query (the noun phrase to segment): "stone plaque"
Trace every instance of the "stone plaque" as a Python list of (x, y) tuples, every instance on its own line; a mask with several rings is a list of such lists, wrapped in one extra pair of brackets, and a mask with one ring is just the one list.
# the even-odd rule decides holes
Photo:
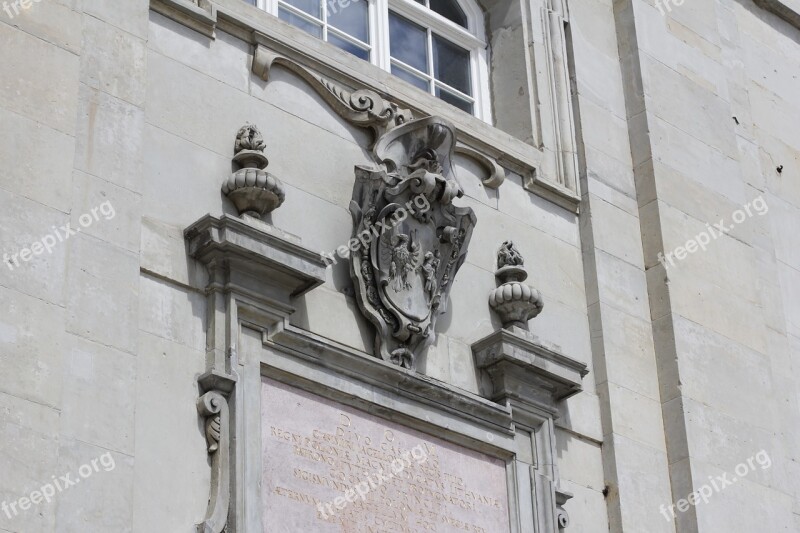
[(467, 449), (289, 386), (264, 378), (262, 383), (264, 531), (268, 533), (302, 532), (317, 533), (423, 533), (506, 533), (510, 530), (505, 462)]

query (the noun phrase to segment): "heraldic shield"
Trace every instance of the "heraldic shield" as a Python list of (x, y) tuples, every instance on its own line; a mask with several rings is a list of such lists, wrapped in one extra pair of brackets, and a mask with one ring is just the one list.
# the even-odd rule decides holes
[(464, 194), (456, 181), (452, 166), (456, 129), (448, 122), (436, 116), (408, 122), (385, 133), (375, 144), (374, 152), (382, 167), (374, 168), (356, 166), (356, 177), (350, 209), (353, 219), (353, 238), (360, 241), (360, 246), (351, 255), (351, 272), (360, 309), (376, 328), (375, 353), (385, 360), (412, 370), (416, 370), (416, 359), (435, 339), (434, 327), (437, 316), (446, 310), (447, 298), (457, 272), (464, 261), (476, 218), (471, 208), (453, 206), (452, 200)]

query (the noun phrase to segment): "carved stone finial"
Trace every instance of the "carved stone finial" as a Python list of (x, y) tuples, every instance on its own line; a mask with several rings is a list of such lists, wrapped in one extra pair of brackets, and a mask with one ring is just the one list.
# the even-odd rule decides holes
[(508, 329), (514, 326), (527, 330), (528, 326), (527, 322), (538, 315), (543, 308), (543, 300), (539, 291), (523, 283), (527, 278), (527, 273), (524, 267), (524, 259), (511, 241), (504, 241), (498, 251), (497, 258), (498, 269), (495, 274), (500, 283), (499, 287), (490, 292), (489, 299), (489, 305), (500, 317), (504, 328)]
[(266, 145), (257, 126), (248, 123), (239, 130), (236, 137), (233, 161), (241, 167), (222, 185), (222, 191), (234, 204), (241, 215), (245, 214), (258, 218), (272, 211), (281, 205), (286, 197), (283, 185), (276, 177), (266, 171), (268, 160), (264, 153)]

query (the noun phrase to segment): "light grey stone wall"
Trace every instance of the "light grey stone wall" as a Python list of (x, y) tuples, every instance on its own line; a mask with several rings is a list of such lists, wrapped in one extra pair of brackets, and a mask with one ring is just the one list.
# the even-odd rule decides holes
[[(726, 473), (737, 481), (687, 511), (677, 513), (677, 531), (798, 531), (797, 355), (792, 330), (796, 265), (791, 259), (798, 240), (789, 236), (797, 222), (796, 202), (790, 190), (797, 177), (800, 29), (748, 2), (690, 2), (665, 8), (636, 1), (619, 3), (617, 21), (626, 83), (627, 111), (658, 372), (672, 499), (676, 502)], [(737, 211), (761, 197), (769, 208), (768, 215), (754, 210), (724, 235), (665, 269), (656, 254), (669, 254), (723, 219), (728, 227)], [(765, 470), (757, 463), (745, 476), (734, 470), (763, 449), (773, 464)]]

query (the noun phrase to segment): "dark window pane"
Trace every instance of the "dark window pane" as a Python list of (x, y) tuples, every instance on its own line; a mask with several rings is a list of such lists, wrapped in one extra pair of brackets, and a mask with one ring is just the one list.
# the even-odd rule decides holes
[(340, 1), (334, 1), (328, 2), (328, 19), (329, 24), (346, 33), (364, 42), (369, 42), (368, 21), (368, 0), (351, 0), (349, 3)]
[(350, 53), (359, 58), (364, 60), (369, 61), (369, 51), (362, 48), (350, 42), (335, 35), (329, 29), (328, 37), (328, 41), (343, 50)]
[(281, 0), (285, 3), (293, 6), (317, 18), (321, 18), (321, 9), (320, 11), (321, 4), (319, 0)]
[(280, 7), (279, 12), (279, 18), (297, 27), (318, 38), (322, 38), (321, 26), (308, 21)]
[(465, 28), (468, 26), (466, 15), (456, 0), (430, 0), (430, 9), (448, 19)]
[(436, 89), (436, 96), (448, 103), (470, 114), (473, 114), (473, 104), (456, 95), (438, 87)]
[(389, 13), (390, 35), (390, 50), (391, 56), (423, 72), (428, 73), (427, 48), (427, 33), (425, 29), (390, 11)]
[(423, 90), (427, 92), (429, 91), (429, 82), (425, 79), (419, 77), (396, 65), (392, 65), (392, 73), (402, 79)]
[(434, 34), (433, 39), (434, 75), (436, 79), (466, 94), (471, 95), (470, 68), (469, 52)]

